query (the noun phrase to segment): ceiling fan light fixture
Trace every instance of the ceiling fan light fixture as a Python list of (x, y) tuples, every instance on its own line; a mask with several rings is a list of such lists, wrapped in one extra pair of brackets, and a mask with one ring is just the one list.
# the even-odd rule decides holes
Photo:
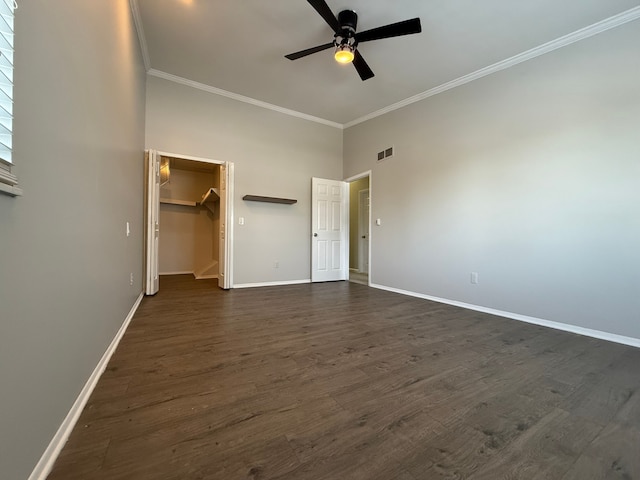
[(334, 56), (335, 59), (338, 63), (345, 64), (351, 63), (354, 59), (354, 54), (355, 48), (347, 43), (341, 45), (337, 45)]
[(325, 21), (335, 34), (333, 42), (327, 43), (286, 55), (287, 59), (294, 60), (335, 47), (334, 57), (336, 61), (342, 64), (352, 64), (360, 77), (364, 81), (374, 77), (374, 73), (357, 49), (359, 43), (413, 34), (422, 32), (420, 18), (416, 18), (389, 24), (363, 31), (357, 32), (358, 14), (352, 10), (341, 10), (336, 17), (325, 0), (306, 0)]

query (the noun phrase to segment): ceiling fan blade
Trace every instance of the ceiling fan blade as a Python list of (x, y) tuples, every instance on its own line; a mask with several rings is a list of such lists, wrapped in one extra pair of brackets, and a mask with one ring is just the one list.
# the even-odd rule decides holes
[(328, 43), (314, 47), (297, 52), (286, 55), (284, 56), (291, 60), (295, 60), (304, 57), (330, 48), (334, 46), (333, 42)]
[(363, 42), (411, 34), (419, 33), (422, 31), (419, 17), (413, 19), (407, 20), (379, 27), (361, 32), (355, 34), (356, 42)]
[(358, 50), (356, 50), (353, 62), (352, 62), (363, 82), (364, 81), (370, 78), (374, 77), (374, 73), (361, 55)]
[(325, 21), (332, 29), (337, 34), (341, 29), (340, 25), (336, 17), (333, 13), (330, 8), (324, 0), (307, 0), (310, 5), (320, 14)]

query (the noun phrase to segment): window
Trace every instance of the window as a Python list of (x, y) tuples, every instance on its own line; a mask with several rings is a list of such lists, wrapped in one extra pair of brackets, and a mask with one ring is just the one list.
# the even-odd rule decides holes
[(11, 172), (12, 160), (13, 101), (13, 67), (14, 45), (14, 13), (17, 5), (15, 0), (0, 0), (0, 193), (5, 193), (14, 196), (23, 194), (21, 190), (17, 185), (17, 177)]

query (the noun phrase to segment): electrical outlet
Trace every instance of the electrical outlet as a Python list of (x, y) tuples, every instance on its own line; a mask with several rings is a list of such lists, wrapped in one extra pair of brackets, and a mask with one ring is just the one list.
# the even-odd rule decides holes
[(134, 282), (134, 275), (132, 271), (130, 274), (130, 281), (129, 279), (130, 286), (133, 286)]
[(239, 225), (244, 225), (245, 223), (245, 218), (243, 217), (239, 217), (238, 221)]
[(274, 268), (277, 269), (279, 268), (279, 261), (275, 261), (274, 264)]
[(478, 273), (476, 272), (471, 272), (471, 275), (470, 280), (472, 284), (478, 284)]

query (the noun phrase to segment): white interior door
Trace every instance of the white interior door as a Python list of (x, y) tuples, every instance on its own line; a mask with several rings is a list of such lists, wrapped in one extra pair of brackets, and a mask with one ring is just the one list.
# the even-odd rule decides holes
[(150, 150), (145, 153), (145, 171), (146, 175), (145, 182), (146, 219), (145, 232), (146, 251), (145, 266), (145, 294), (152, 295), (158, 292), (159, 288), (158, 262), (159, 232), (159, 218), (160, 160), (156, 151)]
[(367, 274), (369, 270), (369, 231), (370, 227), (369, 223), (369, 189), (359, 191), (359, 205), (358, 209), (359, 217), (359, 250), (359, 271)]
[(313, 177), (312, 182), (312, 228), (311, 235), (312, 267), (311, 278), (312, 282), (346, 280), (348, 271), (347, 264), (347, 251), (348, 241), (347, 236), (348, 186), (347, 182), (317, 178)]

